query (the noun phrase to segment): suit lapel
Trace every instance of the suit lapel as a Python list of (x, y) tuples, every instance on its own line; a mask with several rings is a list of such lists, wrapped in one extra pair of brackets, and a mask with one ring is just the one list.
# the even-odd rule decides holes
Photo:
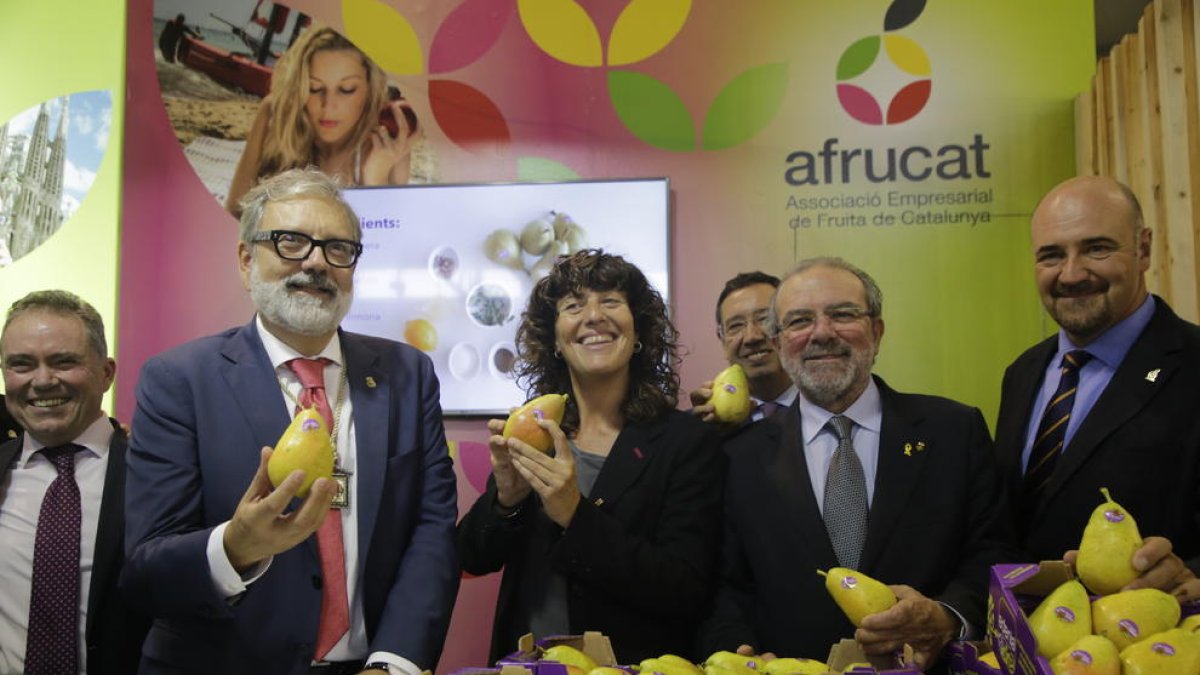
[[(1022, 460), (1029, 425), (1033, 416), (1041, 417), (1042, 411), (1032, 409), (1049, 362), (1057, 350), (1057, 337), (1051, 337), (1038, 345), (1027, 366), (1014, 371), (1013, 378), (1007, 391), (1002, 392), (1002, 400), (1013, 401), (1012, 405), (1020, 407), (1019, 414), (1002, 415), (999, 421), (1006, 424), (1004, 429), (997, 428), (996, 439), (1006, 438), (1011, 440), (1004, 446), (1000, 447), (999, 467), (1007, 485), (1019, 487), (1023, 473)], [(1014, 492), (1009, 496), (1015, 500), (1017, 496)]]
[(933, 446), (934, 440), (921, 434), (922, 419), (904, 406), (897, 393), (876, 377), (881, 396), (882, 418), (873, 501), (869, 513), (867, 537), (860, 563), (861, 572), (873, 573), (875, 564), (884, 551), (895, 524), (908, 502), (921, 473), (928, 455), (940, 450)]
[(23, 443), (23, 435), (19, 433), (16, 437), (5, 442), (0, 443), (0, 480), (2, 480), (12, 468), (19, 456), (19, 452)]
[(1103, 392), (1059, 458), (1039, 508), (1045, 509), (1056, 492), (1062, 489), (1069, 479), (1087, 460), (1108, 436), (1141, 411), (1173, 377), (1180, 367), (1180, 347), (1174, 327), (1166, 324), (1175, 316), (1160, 303), (1154, 317), (1127, 354)]
[(657, 440), (665, 430), (665, 417), (648, 424), (628, 426), (621, 431), (608, 455), (587, 499), (597, 506), (615, 503), (639, 477), (653, 455)]
[(100, 614), (101, 608), (112, 599), (107, 595), (116, 588), (116, 582), (123, 556), (124, 536), (123, 518), (124, 510), (125, 456), (127, 445), (127, 436), (113, 419), (114, 432), (109, 444), (108, 459), (99, 515), (88, 601), (85, 636), (90, 646), (95, 635), (95, 621), (104, 619)]
[(784, 529), (795, 534), (802, 547), (808, 550), (819, 567), (826, 569), (837, 565), (837, 559), (831, 544), (813, 491), (805, 457), (805, 449), (800, 425), (799, 396), (786, 411), (780, 412), (758, 424), (765, 424), (771, 435), (766, 444), (768, 449), (764, 454), (764, 462), (770, 488), (785, 506), (782, 513), (771, 517), (780, 517), (791, 521)]
[[(366, 342), (353, 335), (339, 331), (353, 410), (356, 449), (355, 460), (354, 493), (360, 551), (367, 551), (371, 541), (382, 494), (391, 435), (391, 398), (395, 368), (383, 368), (381, 355)], [(363, 574), (368, 555), (358, 555), (358, 573)]]
[(227, 362), (221, 369), (222, 375), (229, 387), (230, 392), (254, 437), (254, 451), (249, 457), (256, 468), (258, 461), (258, 449), (264, 446), (273, 446), (290, 421), (290, 405), (285, 401), (274, 369), (271, 365), (256, 328), (255, 321), (250, 322), (231, 336), (221, 352)]

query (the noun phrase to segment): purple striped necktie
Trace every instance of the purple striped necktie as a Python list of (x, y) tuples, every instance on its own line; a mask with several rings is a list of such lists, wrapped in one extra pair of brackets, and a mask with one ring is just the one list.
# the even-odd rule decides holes
[(1030, 513), (1034, 510), (1051, 478), (1058, 459), (1062, 452), (1079, 382), (1080, 369), (1093, 357), (1086, 350), (1074, 350), (1064, 354), (1061, 363), (1061, 377), (1058, 387), (1044, 411), (1037, 430), (1022, 483), (1021, 508)]

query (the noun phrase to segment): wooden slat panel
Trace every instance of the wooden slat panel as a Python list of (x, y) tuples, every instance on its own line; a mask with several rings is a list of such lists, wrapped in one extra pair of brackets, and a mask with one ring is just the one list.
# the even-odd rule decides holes
[(1094, 148), (1095, 125), (1094, 116), (1094, 93), (1090, 90), (1077, 95), (1074, 102), (1076, 173), (1080, 175), (1096, 175)]
[(1162, 197), (1163, 158), (1162, 153), (1163, 142), (1161, 129), (1156, 42), (1157, 31), (1153, 3), (1145, 7), (1139, 23), (1139, 34), (1141, 41), (1144, 64), (1143, 75), (1142, 106), (1147, 124), (1147, 149), (1149, 164), (1149, 188), (1135, 189), (1141, 202), (1146, 223), (1153, 231), (1150, 278), (1157, 293), (1171, 303), (1172, 296), (1169, 255), (1167, 249), (1166, 205)]
[(1154, 6), (1156, 29), (1156, 53), (1161, 124), (1163, 167), (1162, 199), (1165, 205), (1166, 245), (1172, 292), (1170, 302), (1178, 314), (1194, 322), (1199, 316), (1196, 269), (1196, 241), (1192, 220), (1192, 175), (1189, 146), (1200, 139), (1189, 134), (1189, 89), (1194, 103), (1194, 76), (1191, 83), (1187, 82), (1187, 62), (1191, 60), (1194, 68), (1194, 54), (1187, 51), (1192, 45), (1185, 41), (1182, 0), (1156, 0)]
[(1108, 57), (1104, 57), (1098, 62), (1093, 81), (1095, 96), (1096, 126), (1096, 142), (1095, 153), (1097, 170), (1100, 175), (1112, 175), (1111, 155), (1110, 150), (1111, 128), (1111, 115), (1109, 111), (1109, 100), (1108, 93), (1111, 69), (1111, 61)]
[(1123, 41), (1112, 48), (1106, 73), (1108, 103), (1106, 109), (1110, 117), (1109, 134), (1110, 162), (1110, 176), (1126, 184), (1130, 184), (1127, 141), (1128, 127), (1126, 104), (1127, 98), (1127, 43)]

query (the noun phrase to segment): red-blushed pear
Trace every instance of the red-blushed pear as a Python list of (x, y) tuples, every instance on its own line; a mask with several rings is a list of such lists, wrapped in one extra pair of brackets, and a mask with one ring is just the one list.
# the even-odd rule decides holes
[(1055, 675), (1121, 675), (1121, 666), (1118, 649), (1111, 641), (1104, 637), (1095, 635), (1087, 635), (1074, 642), (1049, 662)]
[(502, 438), (516, 438), (543, 452), (549, 452), (553, 447), (553, 441), (549, 433), (538, 424), (541, 419), (552, 420), (561, 425), (569, 395), (563, 394), (547, 394), (533, 399), (511, 413), (506, 422), (502, 432)]
[(313, 482), (319, 477), (332, 478), (334, 466), (334, 450), (330, 436), (330, 431), (322, 415), (313, 407), (298, 412), (277, 442), (268, 462), (268, 476), (272, 485), (276, 487), (293, 471), (299, 469), (305, 471), (305, 478), (295, 495), (300, 498), (306, 497)]

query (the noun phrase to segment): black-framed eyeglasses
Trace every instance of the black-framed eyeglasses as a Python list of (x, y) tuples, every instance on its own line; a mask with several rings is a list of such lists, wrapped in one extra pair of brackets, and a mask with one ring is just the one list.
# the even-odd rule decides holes
[(322, 249), (326, 262), (333, 267), (344, 268), (354, 267), (363, 250), (362, 244), (356, 241), (341, 239), (317, 239), (300, 232), (284, 230), (271, 230), (256, 233), (250, 241), (257, 242), (271, 241), (277, 254), (282, 259), (292, 261), (301, 261), (309, 256), (314, 246)]
[(778, 333), (785, 335), (798, 335), (812, 330), (816, 325), (818, 318), (822, 315), (828, 319), (835, 329), (844, 328), (855, 324), (865, 317), (873, 317), (872, 312), (865, 308), (853, 305), (842, 305), (824, 308), (820, 313), (809, 310), (798, 310), (785, 314), (778, 326)]

